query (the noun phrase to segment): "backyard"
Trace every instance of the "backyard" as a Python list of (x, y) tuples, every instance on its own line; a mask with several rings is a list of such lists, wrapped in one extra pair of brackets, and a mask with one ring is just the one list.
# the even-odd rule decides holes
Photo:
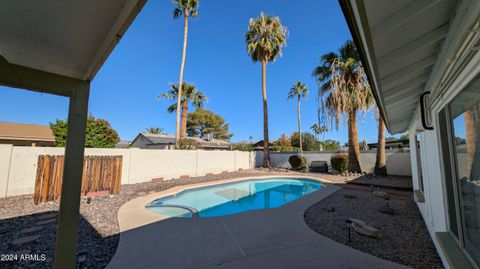
[[(81, 201), (78, 252), (85, 256), (83, 268), (102, 268), (108, 265), (115, 253), (119, 243), (120, 233), (118, 221), (118, 210), (126, 203), (136, 198), (150, 195), (178, 186), (205, 182), (248, 177), (267, 176), (295, 176), (319, 178), (329, 181), (341, 188), (319, 202), (312, 200), (313, 205), (305, 211), (304, 221), (311, 230), (348, 246), (384, 259), (416, 268), (441, 268), (442, 266), (418, 210), (413, 203), (409, 177), (352, 176), (348, 177), (326, 173), (305, 173), (282, 169), (271, 171), (267, 169), (252, 169), (240, 171), (200, 177), (195, 177), (185, 180), (176, 179), (154, 183), (144, 183), (123, 185), (119, 194), (98, 196), (89, 198), (83, 197)], [(2, 262), (2, 268), (16, 268), (20, 265), (25, 268), (51, 268), (53, 260), (58, 202), (49, 202), (35, 206), (31, 194), (6, 198), (0, 204), (0, 237), (2, 242), (0, 252), (7, 253), (45, 255), (45, 261), (35, 262), (28, 261), (12, 262)], [(351, 217), (360, 219), (380, 229), (384, 236), (379, 239), (355, 233), (352, 229), (352, 242), (348, 242), (348, 230), (344, 220)], [(390, 193), (389, 205), (395, 211), (394, 215), (380, 213), (377, 209), (385, 203), (384, 199), (373, 195), (369, 182), (375, 185), (394, 182), (395, 188), (385, 188), (385, 192)], [(172, 263), (184, 268), (189, 266), (180, 266), (185, 258), (175, 255), (163, 261), (166, 267)], [(278, 234), (291, 234), (287, 226), (275, 229)], [(229, 264), (231, 258), (222, 257), (216, 262)], [(158, 234), (149, 235), (159, 240), (168, 229)], [(367, 186), (348, 184), (355, 181), (366, 182)], [(255, 234), (255, 228), (261, 233), (262, 227), (251, 226), (251, 232)], [(180, 235), (176, 240), (187, 240)], [(203, 230), (201, 224), (194, 229)], [(204, 266), (213, 265), (206, 261)], [(242, 225), (249, 225), (247, 221)]]

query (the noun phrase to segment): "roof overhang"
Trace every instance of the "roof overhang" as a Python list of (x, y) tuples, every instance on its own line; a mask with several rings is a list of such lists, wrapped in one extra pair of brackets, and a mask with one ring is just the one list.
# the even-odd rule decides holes
[(370, 0), (339, 0), (355, 43), (358, 49), (372, 88), (373, 94), (390, 133), (399, 133), (407, 130), (412, 119), (416, 114), (421, 94), (425, 91), (435, 66), (439, 61), (439, 56), (445, 39), (450, 29), (450, 23), (457, 4), (455, 0), (443, 0), (421, 1), (406, 0), (396, 1)]
[(77, 87), (76, 83), (84, 81), (91, 81), (106, 59), (144, 5), (147, 0), (89, 0), (77, 1), (73, 0), (55, 1), (18, 0), (0, 2), (0, 70), (2, 74), (10, 73), (0, 77), (0, 83), (7, 86), (37, 90), (63, 95), (70, 95), (69, 89)]

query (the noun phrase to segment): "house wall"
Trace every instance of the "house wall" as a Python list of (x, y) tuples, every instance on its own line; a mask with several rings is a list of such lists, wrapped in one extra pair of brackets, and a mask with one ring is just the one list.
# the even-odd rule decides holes
[[(390, 152), (387, 151), (386, 156), (386, 162), (388, 174), (393, 175), (411, 176), (412, 174), (410, 162), (410, 152), (398, 152), (394, 151)], [(271, 162), (274, 167), (292, 168), (291, 167), (287, 159), (291, 156), (299, 153), (277, 152), (271, 152)], [(303, 155), (309, 164), (313, 161), (326, 161), (330, 167), (330, 158), (337, 153), (329, 152), (304, 152)], [(374, 169), (376, 158), (376, 152), (362, 152), (361, 154), (362, 170), (367, 172), (372, 173)], [(256, 165), (257, 167), (261, 166), (263, 157), (263, 152), (259, 151), (256, 156)]]
[[(151, 181), (152, 178), (162, 178), (166, 180), (177, 178), (183, 175), (194, 176), (202, 176), (208, 173), (220, 173), (224, 171), (232, 172), (241, 169), (249, 169), (254, 167), (255, 161), (255, 153), (250, 152), (228, 151), (179, 150), (164, 150), (131, 148), (127, 149), (98, 149), (86, 148), (85, 155), (119, 155), (123, 156), (121, 184), (131, 184)], [(39, 155), (64, 155), (64, 148), (48, 147), (20, 147), (0, 144), (0, 198), (33, 193), (38, 159)]]

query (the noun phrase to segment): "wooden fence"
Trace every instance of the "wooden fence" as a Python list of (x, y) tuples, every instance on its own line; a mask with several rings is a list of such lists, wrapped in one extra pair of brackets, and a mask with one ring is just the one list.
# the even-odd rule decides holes
[[(112, 194), (118, 193), (120, 189), (122, 170), (122, 156), (85, 156), (84, 161), (81, 192), (84, 194), (91, 192), (108, 191)], [(40, 155), (38, 159), (34, 193), (34, 203), (37, 204), (41, 202), (56, 200), (60, 198), (64, 164), (64, 156)]]

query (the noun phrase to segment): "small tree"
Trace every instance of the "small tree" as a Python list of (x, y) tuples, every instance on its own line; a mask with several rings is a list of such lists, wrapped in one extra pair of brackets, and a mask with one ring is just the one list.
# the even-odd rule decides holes
[[(85, 147), (90, 148), (113, 148), (119, 140), (118, 133), (110, 126), (109, 122), (103, 119), (96, 119), (92, 116), (88, 116), (87, 121), (86, 132)], [(56, 147), (65, 147), (67, 139), (67, 130), (68, 124), (67, 120), (61, 120), (57, 119), (55, 123), (50, 123), (50, 127), (55, 137)]]
[(216, 114), (209, 110), (203, 109), (198, 109), (194, 112), (188, 113), (186, 128), (187, 130), (187, 134), (192, 137), (203, 137), (208, 134), (212, 134), (217, 139), (221, 139), (228, 140), (234, 135), (229, 132), (229, 124), (225, 123), (225, 121), (220, 115)]
[[(319, 142), (315, 139), (314, 135), (305, 132), (302, 136), (302, 144), (303, 150), (308, 151), (314, 151), (318, 150), (318, 148)], [(291, 143), (293, 147), (301, 148), (300, 147), (300, 137), (298, 132), (293, 132), (290, 139), (291, 139)]]

